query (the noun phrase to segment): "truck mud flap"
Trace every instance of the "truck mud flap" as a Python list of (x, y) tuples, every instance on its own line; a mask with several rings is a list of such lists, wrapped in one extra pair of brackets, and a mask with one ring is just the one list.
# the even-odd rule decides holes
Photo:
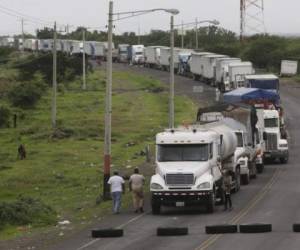
[(104, 238), (117, 237), (121, 237), (125, 234), (124, 233), (123, 229), (93, 229), (91, 232), (92, 238)]
[(271, 224), (267, 224), (257, 223), (255, 224), (243, 224), (239, 226), (240, 233), (261, 233), (272, 232), (272, 226)]
[(222, 234), (233, 233), (237, 233), (238, 229), (237, 225), (223, 224), (219, 225), (214, 225), (206, 226), (205, 228), (206, 234)]
[(179, 236), (188, 235), (188, 228), (186, 227), (164, 227), (166, 228), (159, 227), (161, 228), (157, 228), (157, 236)]

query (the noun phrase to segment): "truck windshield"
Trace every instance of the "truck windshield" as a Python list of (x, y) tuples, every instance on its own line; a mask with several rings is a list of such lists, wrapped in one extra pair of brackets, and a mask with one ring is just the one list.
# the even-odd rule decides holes
[(196, 144), (192, 145), (158, 145), (158, 161), (161, 162), (165, 162), (184, 161), (207, 161), (209, 157), (209, 148), (208, 144)]
[(241, 132), (236, 132), (237, 142), (237, 147), (243, 147), (244, 146), (243, 143), (243, 136)]
[(266, 118), (268, 119), (264, 119), (265, 127), (266, 128), (278, 127), (278, 119), (276, 118)]

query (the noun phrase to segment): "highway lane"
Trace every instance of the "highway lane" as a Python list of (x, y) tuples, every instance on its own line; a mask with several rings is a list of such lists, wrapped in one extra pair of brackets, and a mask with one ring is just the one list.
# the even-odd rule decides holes
[(254, 249), (275, 250), (298, 250), (300, 245), (300, 238), (298, 234), (292, 232), (292, 223), (300, 223), (300, 168), (299, 163), (300, 157), (299, 153), (300, 147), (300, 134), (299, 130), (300, 112), (300, 89), (294, 84), (285, 84), (281, 89), (281, 94), (286, 112), (287, 119), (290, 137), (290, 159), (289, 164), (272, 166), (279, 172), (278, 178), (264, 199), (260, 201), (252, 211), (239, 222), (242, 223), (252, 223), (261, 222), (272, 223), (274, 232), (265, 234), (247, 234), (229, 235), (223, 236), (214, 242), (200, 249), (212, 249), (217, 250), (241, 249), (250, 250)]
[[(216, 239), (205, 234), (205, 225), (211, 224), (228, 223), (234, 221), (238, 222), (240, 221), (244, 222), (250, 220), (249, 216), (254, 216), (255, 222), (262, 219), (256, 215), (257, 209), (273, 191), (273, 186), (276, 182), (278, 178), (282, 178), (282, 173), (277, 172), (281, 165), (270, 165), (266, 167), (265, 172), (247, 186), (242, 186), (241, 191), (233, 196), (234, 209), (230, 212), (224, 212), (222, 207), (217, 207), (217, 211), (213, 214), (206, 214), (202, 209), (192, 209), (188, 211), (181, 209), (165, 209), (162, 215), (156, 216), (151, 215), (149, 206), (147, 206), (147, 214), (140, 216), (136, 216), (129, 211), (117, 216), (109, 216), (105, 219), (94, 226), (100, 228), (121, 226), (125, 231), (125, 237), (116, 239), (100, 239), (95, 240), (90, 237), (90, 228), (80, 232), (50, 249), (56, 250), (61, 249), (67, 250), (76, 249), (80, 250), (85, 249), (89, 250), (96, 249), (174, 249), (199, 249), (200, 246), (211, 247), (210, 249), (223, 249), (223, 241), (228, 245), (228, 249), (231, 249), (231, 238), (236, 236), (221, 236)], [(182, 77), (176, 76), (176, 93), (187, 95), (203, 105), (201, 98), (205, 99), (205, 103), (213, 102), (214, 98), (214, 90), (198, 82)], [(156, 228), (161, 226), (188, 226), (190, 232), (188, 236), (182, 237), (156, 237)], [(168, 83), (168, 73), (156, 70), (133, 67), (129, 67), (122, 65), (114, 65), (120, 70), (129, 70), (138, 73), (151, 75), (154, 79), (158, 79)], [(204, 93), (193, 93), (194, 86), (204, 86)], [(245, 235), (237, 235), (237, 241), (240, 242), (239, 237), (248, 237)], [(243, 243), (235, 249), (244, 249)], [(267, 213), (262, 212), (260, 215), (264, 219)], [(251, 249), (263, 249), (265, 248), (248, 248)], [(250, 247), (254, 244), (249, 244)]]

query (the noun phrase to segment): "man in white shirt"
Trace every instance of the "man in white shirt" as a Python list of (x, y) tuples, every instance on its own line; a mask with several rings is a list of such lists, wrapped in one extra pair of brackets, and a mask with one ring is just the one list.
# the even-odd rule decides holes
[(113, 176), (109, 178), (108, 183), (109, 184), (111, 188), (111, 192), (113, 203), (113, 210), (114, 214), (118, 214), (120, 211), (121, 203), (122, 193), (125, 193), (125, 183), (124, 179), (120, 176), (119, 175), (118, 171), (114, 171), (114, 175)]
[(144, 203), (144, 199), (143, 186), (145, 182), (145, 178), (143, 175), (139, 174), (139, 169), (137, 168), (134, 169), (134, 174), (132, 175), (131, 176), (129, 180), (129, 190), (132, 191), (133, 202), (134, 210), (135, 208), (135, 213), (141, 212), (142, 213), (144, 212), (143, 207)]

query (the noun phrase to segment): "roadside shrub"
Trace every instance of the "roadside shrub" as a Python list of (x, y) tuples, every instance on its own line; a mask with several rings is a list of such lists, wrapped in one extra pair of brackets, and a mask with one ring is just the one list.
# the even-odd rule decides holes
[(9, 127), (9, 121), (11, 116), (11, 112), (9, 108), (5, 106), (0, 106), (0, 128)]
[(9, 99), (12, 104), (13, 105), (17, 107), (24, 108), (33, 108), (35, 105), (39, 100), (46, 89), (46, 85), (44, 84), (40, 74), (36, 74), (34, 79), (32, 81), (19, 84), (15, 86), (9, 91), (8, 96)]
[(42, 226), (47, 225), (52, 225), (56, 223), (56, 212), (49, 206), (44, 204), (41, 200), (28, 197), (19, 196), (14, 202), (0, 202), (0, 227), (7, 225), (15, 225), (19, 226), (31, 224)]
[[(19, 79), (21, 81), (30, 81), (34, 75), (38, 72), (40, 72), (44, 80), (48, 85), (52, 85), (53, 73), (53, 57), (51, 53), (49, 53), (37, 57), (33, 55), (27, 58), (22, 61), (15, 64), (14, 67), (20, 70)], [(66, 55), (62, 53), (58, 52), (57, 57), (57, 81), (59, 82), (72, 81), (78, 76), (82, 75), (82, 57), (72, 56)], [(87, 62), (87, 70), (90, 68)]]
[(5, 47), (1, 47), (0, 50), (0, 55), (1, 61), (0, 59), (0, 64), (4, 64), (7, 63), (8, 59), (9, 61), (9, 56), (16, 50), (13, 48)]

